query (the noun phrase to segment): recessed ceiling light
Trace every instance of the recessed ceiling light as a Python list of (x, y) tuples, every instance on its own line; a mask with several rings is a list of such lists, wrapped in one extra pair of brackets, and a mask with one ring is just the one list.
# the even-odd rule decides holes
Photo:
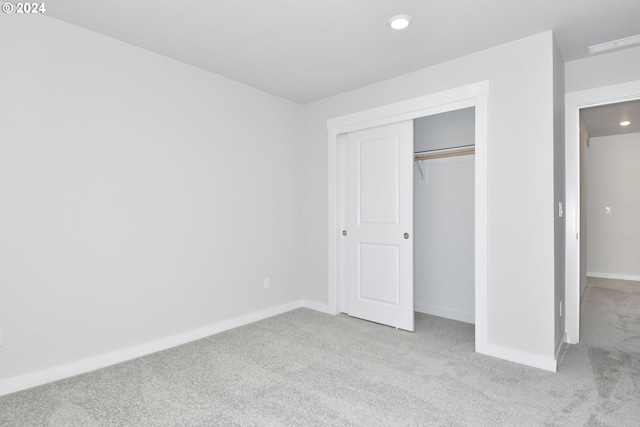
[(395, 30), (402, 30), (406, 28), (410, 25), (411, 21), (411, 17), (407, 15), (397, 15), (392, 17), (391, 17), (388, 22), (390, 27)]
[(621, 125), (619, 126), (627, 126), (631, 124), (631, 122), (627, 120), (623, 121), (622, 120), (619, 124)]
[(640, 35), (635, 35), (637, 36), (633, 36), (612, 41), (595, 45), (589, 46), (588, 49), (589, 53), (592, 54), (614, 49), (625, 47), (636, 44), (640, 43)]

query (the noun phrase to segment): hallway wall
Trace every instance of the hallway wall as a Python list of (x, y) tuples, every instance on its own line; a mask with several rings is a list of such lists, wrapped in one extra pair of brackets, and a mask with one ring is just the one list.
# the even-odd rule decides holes
[(598, 277), (640, 281), (640, 133), (590, 138), (587, 161), (587, 276)]

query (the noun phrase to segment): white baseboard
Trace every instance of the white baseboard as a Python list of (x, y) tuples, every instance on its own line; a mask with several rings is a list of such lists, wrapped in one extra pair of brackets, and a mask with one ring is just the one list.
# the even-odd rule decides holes
[(586, 272), (587, 276), (597, 278), (614, 279), (621, 280), (636, 281), (640, 281), (640, 276), (636, 275), (630, 275), (610, 273), (592, 272)]
[(555, 357), (556, 362), (560, 360), (560, 356), (566, 346), (567, 342), (567, 333), (565, 332), (560, 343), (557, 347)]
[(11, 378), (0, 380), (0, 396), (12, 393), (59, 380), (99, 369), (180, 345), (274, 316), (302, 307), (302, 301), (296, 301), (230, 319), (151, 342), (138, 345), (93, 357)]
[(336, 313), (330, 309), (328, 304), (319, 303), (314, 301), (304, 300), (302, 302), (302, 307), (306, 308), (323, 313), (335, 315)]
[(416, 303), (414, 307), (415, 311), (422, 313), (446, 318), (463, 322), (468, 323), (475, 324), (475, 315), (472, 313), (468, 313), (447, 309), (421, 304)]
[(480, 349), (476, 348), (476, 352), (494, 357), (524, 365), (549, 371), (553, 372), (557, 372), (557, 360), (552, 357), (548, 357), (519, 350), (512, 349), (493, 344), (487, 344), (486, 348)]

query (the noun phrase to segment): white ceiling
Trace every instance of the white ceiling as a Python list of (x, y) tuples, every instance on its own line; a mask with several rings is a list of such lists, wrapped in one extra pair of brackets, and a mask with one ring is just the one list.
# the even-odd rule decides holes
[[(301, 104), (360, 87), (507, 42), (548, 30), (553, 30), (565, 62), (587, 57), (587, 46), (640, 34), (640, 0), (170, 0), (55, 0), (46, 4), (47, 15), (216, 73)], [(399, 32), (388, 29), (388, 18), (399, 13), (412, 15), (413, 23), (407, 30)]]

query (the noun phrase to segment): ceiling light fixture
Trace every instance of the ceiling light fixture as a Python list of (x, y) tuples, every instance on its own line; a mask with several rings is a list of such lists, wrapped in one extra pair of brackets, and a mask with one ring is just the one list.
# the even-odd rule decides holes
[(631, 122), (627, 120), (623, 121), (622, 120), (619, 124), (621, 125), (619, 126), (627, 126), (631, 124)]
[(407, 15), (397, 15), (392, 17), (391, 17), (388, 22), (390, 27), (395, 30), (402, 30), (406, 28), (410, 25), (411, 21), (411, 17)]
[(589, 53), (592, 54), (614, 49), (625, 47), (636, 44), (640, 43), (640, 35), (635, 35), (637, 36), (633, 36), (612, 41), (595, 45), (589, 46), (588, 49)]

